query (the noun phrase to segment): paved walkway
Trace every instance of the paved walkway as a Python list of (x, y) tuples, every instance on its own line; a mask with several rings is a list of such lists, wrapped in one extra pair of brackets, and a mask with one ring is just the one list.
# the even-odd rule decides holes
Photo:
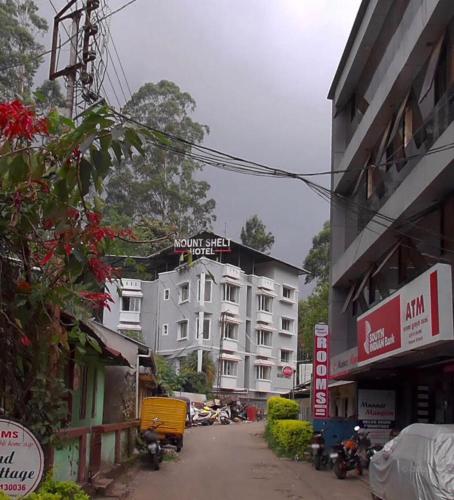
[(188, 429), (185, 435), (185, 445), (177, 462), (163, 462), (160, 471), (152, 471), (143, 465), (133, 474), (129, 474), (128, 487), (130, 492), (128, 496), (131, 500), (204, 500), (210, 499), (225, 500), (333, 500), (337, 499), (360, 500), (370, 500), (370, 494), (366, 483), (353, 475), (345, 480), (338, 480), (331, 471), (316, 472), (310, 464), (293, 462), (277, 458), (267, 447), (261, 435), (264, 428), (261, 423), (240, 423), (226, 426), (199, 427)]

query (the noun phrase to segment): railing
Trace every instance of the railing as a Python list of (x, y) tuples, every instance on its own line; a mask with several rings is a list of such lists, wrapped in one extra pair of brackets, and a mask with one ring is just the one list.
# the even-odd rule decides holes
[[(133, 421), (84, 427), (64, 429), (59, 431), (56, 436), (61, 441), (63, 445), (71, 441), (78, 440), (78, 463), (77, 482), (84, 484), (95, 474), (100, 470), (102, 458), (102, 436), (111, 433), (115, 433), (115, 441), (114, 464), (121, 464), (121, 436), (124, 431), (127, 435), (127, 449), (130, 454), (132, 450), (133, 438), (130, 431), (139, 427), (139, 420), (133, 420)], [(49, 464), (54, 464), (54, 459), (55, 450), (50, 448)], [(90, 446), (90, 450), (87, 454), (87, 446)], [(87, 438), (91, 436), (90, 442)]]
[(141, 290), (141, 280), (130, 279), (126, 279), (122, 278), (121, 281), (121, 285), (122, 289), (135, 290)]

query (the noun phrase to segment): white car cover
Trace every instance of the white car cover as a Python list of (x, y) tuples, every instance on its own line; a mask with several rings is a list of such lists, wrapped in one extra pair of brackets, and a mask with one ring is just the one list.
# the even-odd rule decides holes
[(371, 460), (369, 472), (370, 485), (372, 493), (382, 500), (454, 500), (454, 425), (412, 424), (404, 429), (396, 438), (386, 444), (383, 449), (374, 455)]

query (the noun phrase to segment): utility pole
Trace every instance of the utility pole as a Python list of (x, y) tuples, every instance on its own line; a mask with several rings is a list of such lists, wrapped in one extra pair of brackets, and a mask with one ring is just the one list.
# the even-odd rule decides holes
[[(88, 72), (88, 64), (96, 59), (96, 52), (93, 48), (93, 41), (98, 31), (98, 27), (92, 23), (91, 16), (94, 11), (99, 8), (99, 0), (86, 0), (86, 3), (81, 8), (77, 8), (77, 0), (69, 0), (64, 8), (56, 13), (54, 20), (50, 66), (49, 79), (54, 80), (60, 77), (66, 77), (67, 81), (67, 91), (65, 103), (68, 117), (72, 118), (74, 106), (76, 82), (80, 79), (83, 89), (82, 98), (89, 103), (95, 100), (99, 97), (89, 89), (93, 81), (93, 75)], [(60, 26), (63, 26), (69, 38), (70, 50), (68, 64), (63, 69), (58, 69), (58, 52), (61, 48), (58, 46)], [(80, 23), (82, 16), (85, 16), (82, 55), (80, 53), (79, 41)], [(69, 34), (63, 23), (70, 19), (71, 21), (71, 34)]]

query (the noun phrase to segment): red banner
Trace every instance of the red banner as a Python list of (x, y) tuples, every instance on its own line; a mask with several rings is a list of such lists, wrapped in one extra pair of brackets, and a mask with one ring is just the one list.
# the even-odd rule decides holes
[(361, 362), (389, 353), (401, 347), (401, 328), (400, 305), (400, 295), (398, 295), (375, 310), (359, 319), (357, 324), (358, 342), (358, 361)]
[(315, 325), (314, 338), (314, 348), (312, 400), (312, 417), (315, 419), (325, 419), (329, 418), (329, 391), (328, 387), (329, 371), (329, 335), (328, 326), (323, 324)]

